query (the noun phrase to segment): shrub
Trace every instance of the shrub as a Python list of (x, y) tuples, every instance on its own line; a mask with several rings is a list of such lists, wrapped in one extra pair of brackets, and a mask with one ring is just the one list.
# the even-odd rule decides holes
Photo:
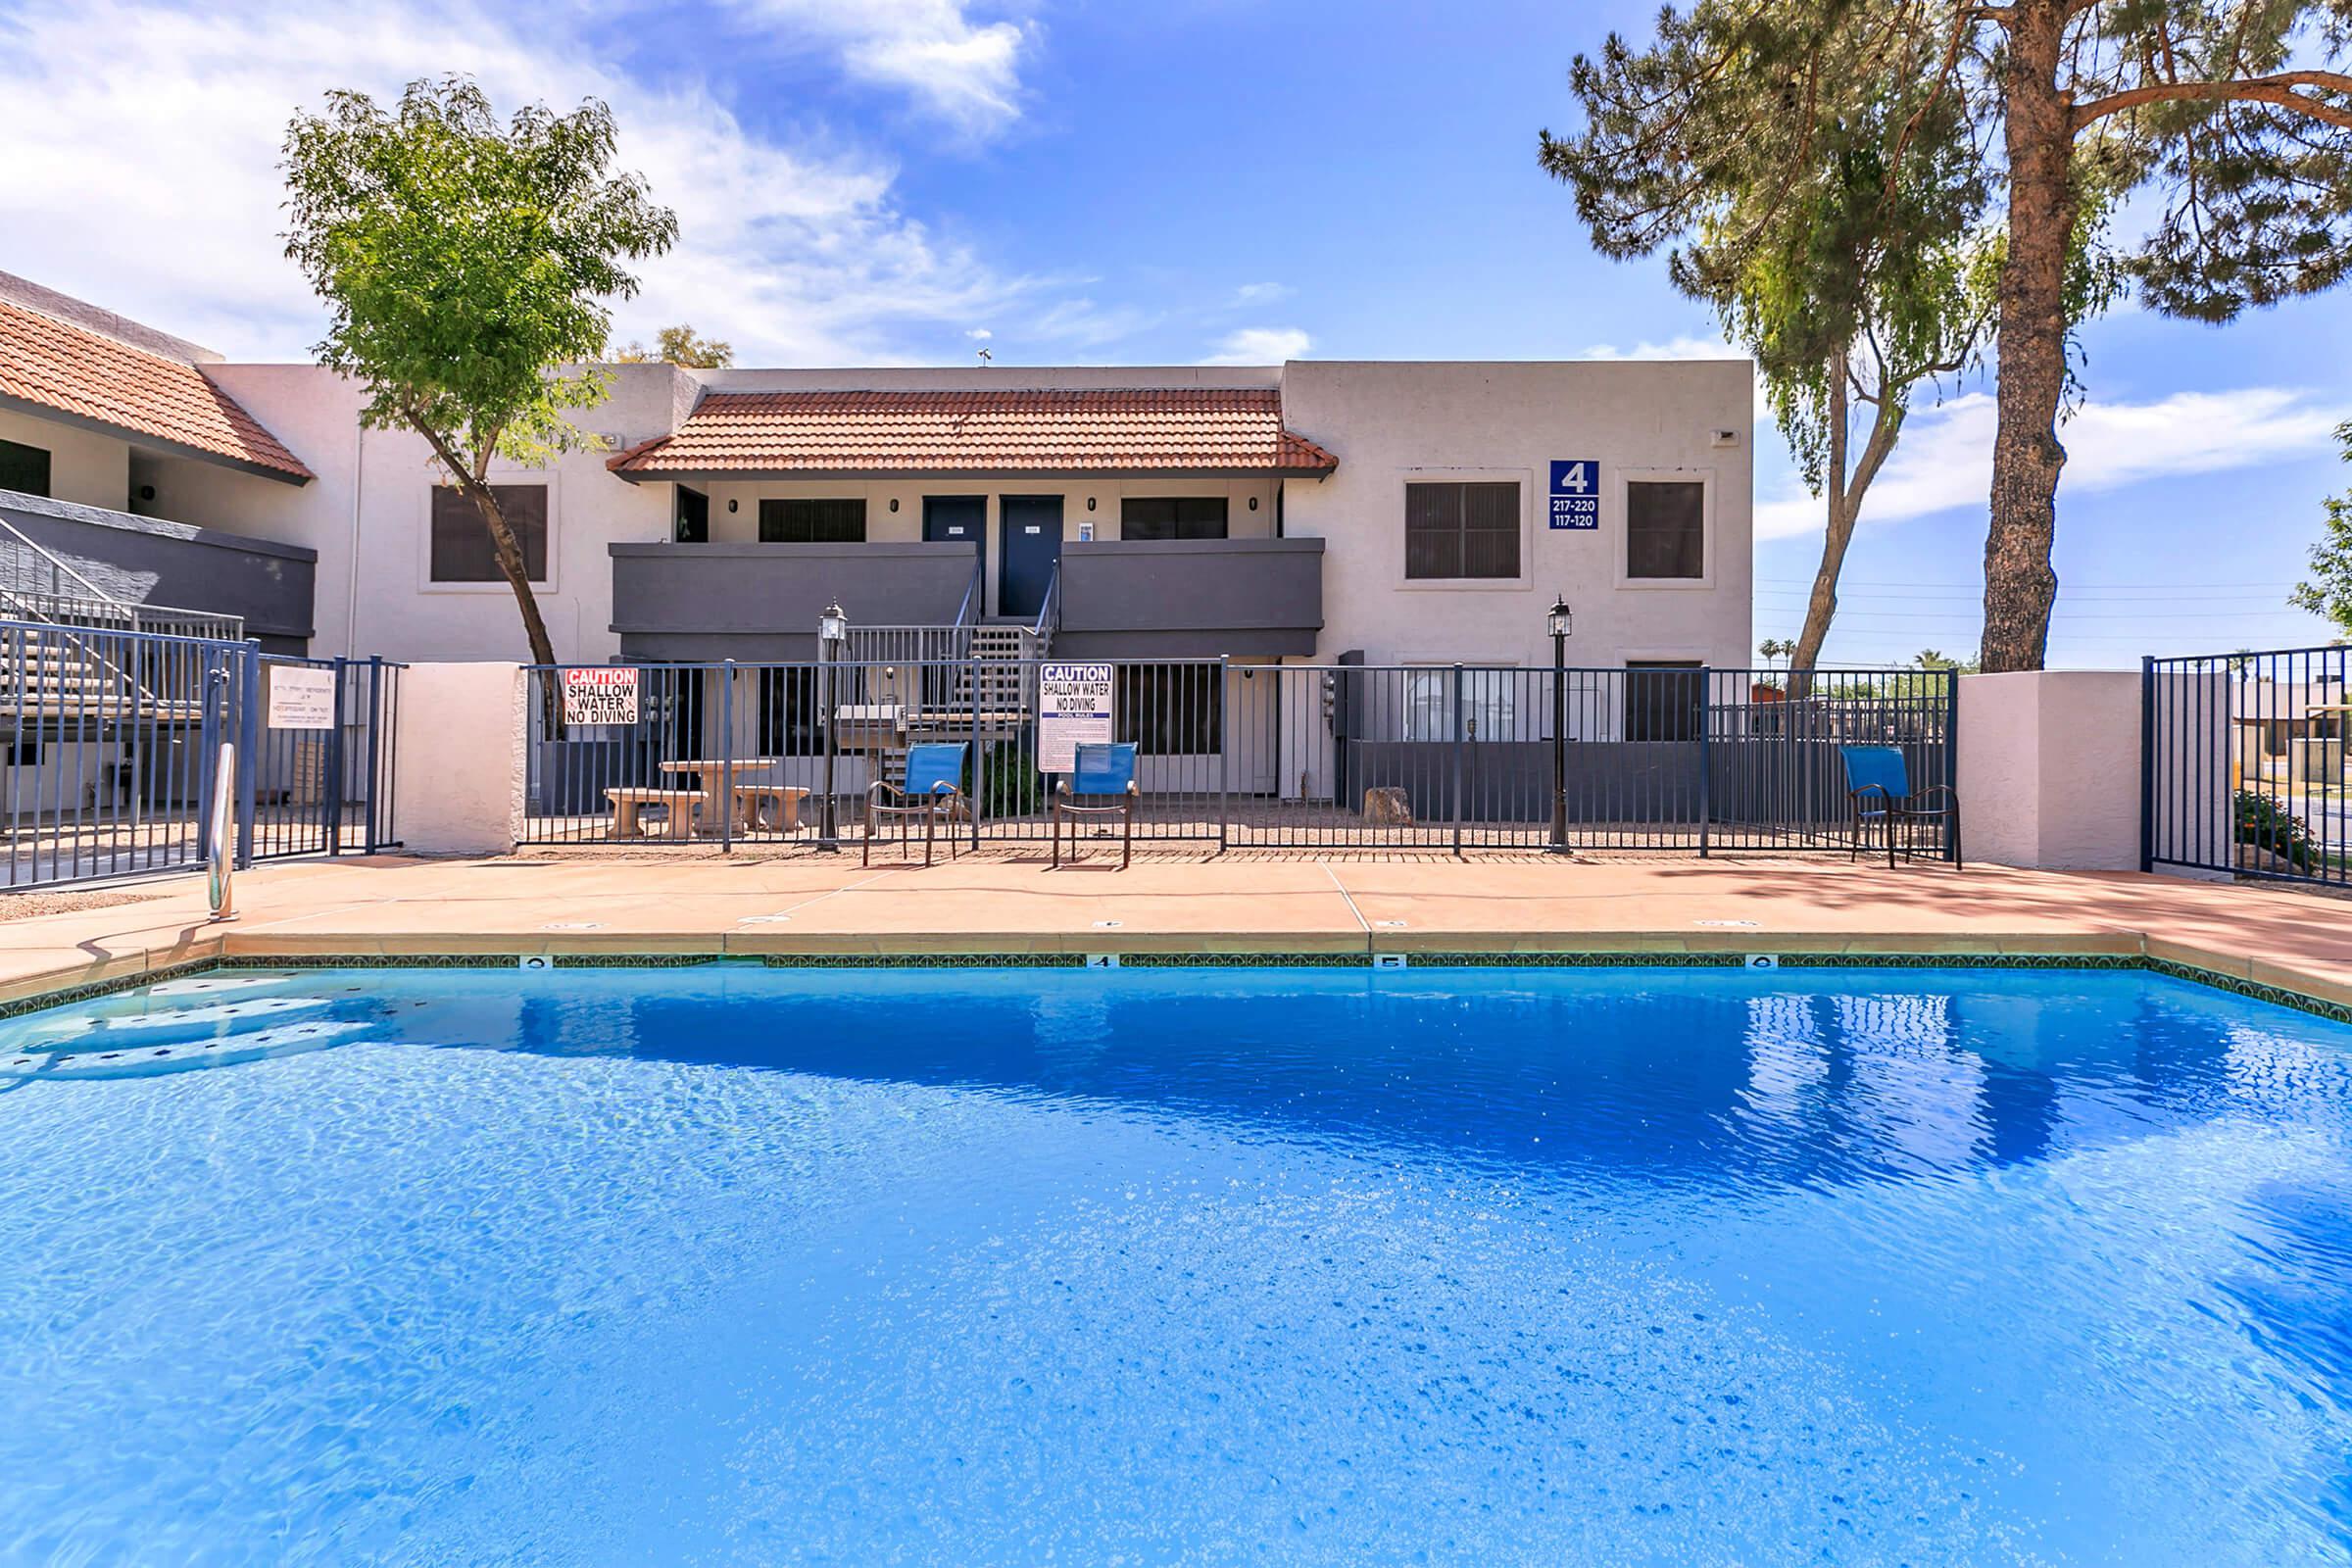
[(2252, 790), (2239, 789), (2235, 796), (2236, 842), (2270, 851), (2303, 872), (2314, 870), (2314, 852), (2309, 824), (2291, 812), (2275, 797)]
[(972, 762), (966, 761), (964, 784), (967, 797), (974, 799), (983, 817), (1004, 817), (1033, 814), (1043, 809), (1045, 795), (1044, 779), (1034, 766), (1034, 760), (1019, 742), (999, 740), (988, 745), (983, 775), (984, 797), (973, 789)]

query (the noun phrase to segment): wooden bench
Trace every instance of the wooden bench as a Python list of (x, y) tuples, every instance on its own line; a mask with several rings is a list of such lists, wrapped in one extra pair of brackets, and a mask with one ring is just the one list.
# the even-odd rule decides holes
[(769, 783), (738, 783), (732, 787), (738, 821), (746, 831), (757, 832), (771, 830), (790, 834), (798, 830), (801, 806), (810, 795), (809, 789)]
[(646, 806), (661, 806), (667, 808), (663, 837), (683, 841), (691, 836), (695, 816), (709, 796), (702, 790), (624, 787), (609, 788), (604, 792), (613, 810), (612, 832), (615, 839), (632, 840), (641, 837), (640, 813)]

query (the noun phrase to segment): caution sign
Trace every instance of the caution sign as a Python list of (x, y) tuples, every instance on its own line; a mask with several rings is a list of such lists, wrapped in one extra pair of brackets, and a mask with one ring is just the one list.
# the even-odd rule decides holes
[(1040, 707), (1037, 766), (1041, 772), (1065, 774), (1075, 771), (1075, 749), (1080, 745), (1111, 742), (1115, 665), (1107, 662), (1048, 662), (1040, 665)]
[(563, 711), (565, 725), (635, 725), (639, 719), (639, 670), (634, 666), (569, 667), (563, 672)]

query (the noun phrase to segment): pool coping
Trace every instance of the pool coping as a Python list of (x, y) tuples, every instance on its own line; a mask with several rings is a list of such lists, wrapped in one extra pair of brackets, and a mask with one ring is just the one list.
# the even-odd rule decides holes
[(20, 981), (0, 1003), (2, 1019), (211, 971), (267, 968), (514, 968), (532, 958), (573, 968), (690, 967), (726, 963), (784, 968), (1076, 968), (1109, 955), (1123, 967), (1268, 966), (1377, 969), (1386, 967), (1975, 968), (2153, 972), (2339, 1022), (2352, 1023), (2352, 989), (2275, 964), (2131, 933), (1917, 939), (1758, 933), (1744, 942), (1668, 934), (1476, 937), (1455, 933), (1388, 934), (1302, 946), (1298, 936), (1135, 934), (1121, 938), (1041, 938), (1017, 944), (961, 937), (867, 939), (745, 939), (738, 932), (687, 942), (674, 938), (563, 943), (512, 938), (407, 938), (367, 951), (347, 937), (297, 950), (279, 938), (246, 944), (229, 932), (196, 945), (209, 951), (127, 955), (94, 966), (112, 972), (60, 971)]

